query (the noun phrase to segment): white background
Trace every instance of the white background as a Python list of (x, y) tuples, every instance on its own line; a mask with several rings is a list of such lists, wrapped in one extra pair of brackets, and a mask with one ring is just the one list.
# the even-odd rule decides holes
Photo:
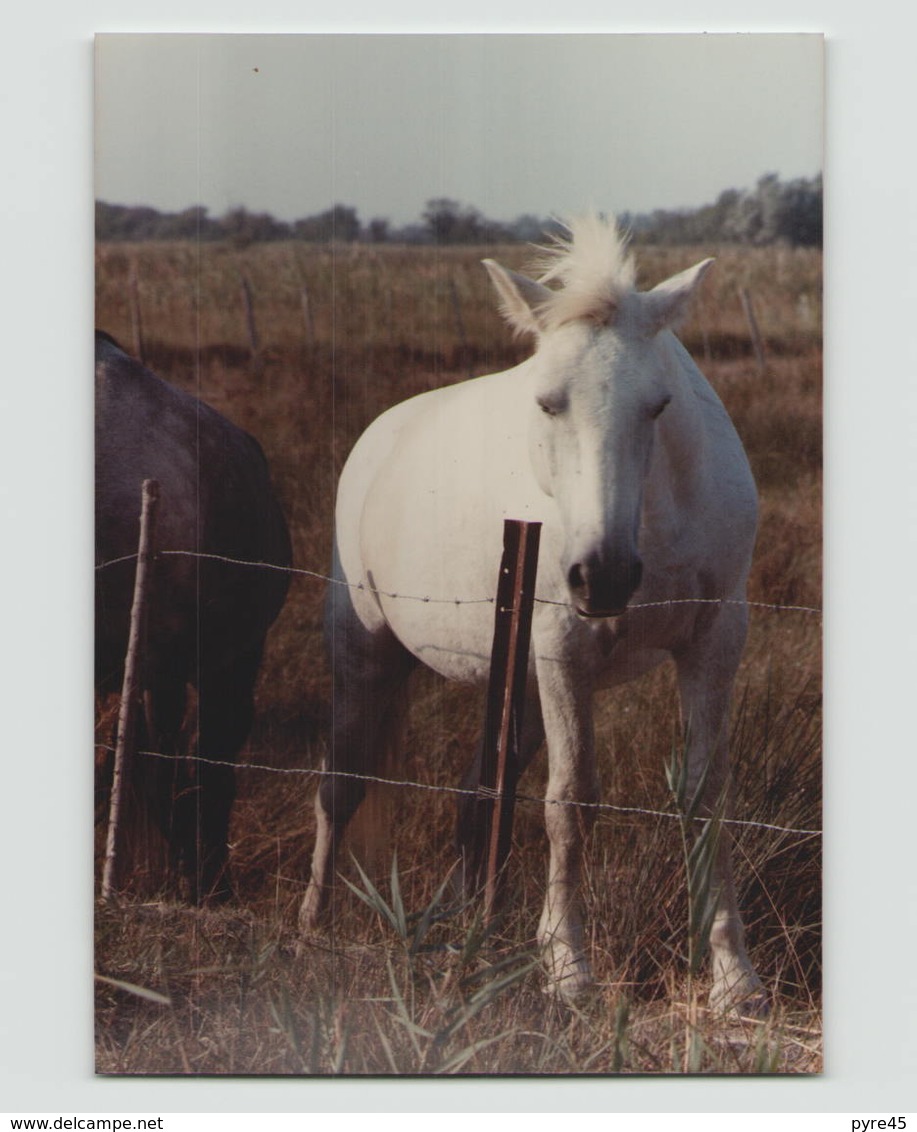
[[(3, 158), (0, 168), (0, 307), (5, 344), (0, 392), (2, 531), (2, 734), (0, 806), (3, 917), (0, 938), (0, 1108), (13, 1112), (98, 1113), (378, 1111), (815, 1112), (882, 1116), (909, 1108), (917, 1059), (914, 846), (915, 806), (914, 679), (915, 413), (914, 114), (913, 10), (889, 1), (773, 0), (757, 11), (732, 0), (698, 0), (688, 17), (682, 0), (645, 0), (631, 19), (612, 17), (608, 0), (566, 0), (559, 10), (542, 0), (504, 2), (499, 20), (490, 0), (467, 0), (451, 19), (432, 19), (418, 0), (374, 2), (295, 7), (278, 0), (161, 0), (157, 3), (33, 0), (5, 12), (0, 88)], [(818, 1079), (422, 1082), (96, 1079), (92, 1075), (91, 855), (86, 817), (91, 811), (91, 565), (92, 35), (98, 31), (485, 31), (821, 31), (827, 33), (827, 534), (826, 985), (827, 1073)]]

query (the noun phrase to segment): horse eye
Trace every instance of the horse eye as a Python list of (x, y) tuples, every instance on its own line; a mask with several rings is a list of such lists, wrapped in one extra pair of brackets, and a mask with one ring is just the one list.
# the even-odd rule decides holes
[(651, 411), (651, 416), (653, 420), (658, 418), (671, 400), (671, 396), (666, 396), (662, 402)]
[(539, 398), (537, 401), (538, 406), (543, 413), (549, 417), (553, 417), (557, 415), (558, 411), (557, 407)]

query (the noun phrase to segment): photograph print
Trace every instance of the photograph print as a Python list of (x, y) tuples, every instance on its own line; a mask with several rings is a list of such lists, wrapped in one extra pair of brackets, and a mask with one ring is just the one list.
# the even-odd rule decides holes
[(95, 1070), (100, 1075), (439, 1076), (811, 1075), (822, 1072), (821, 675), (823, 37), (816, 35), (270, 35), (100, 34), (95, 43)]

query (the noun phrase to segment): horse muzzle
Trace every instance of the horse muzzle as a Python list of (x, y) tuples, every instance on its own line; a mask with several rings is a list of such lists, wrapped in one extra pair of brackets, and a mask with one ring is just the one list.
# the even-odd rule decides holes
[(635, 555), (624, 560), (607, 560), (596, 554), (575, 563), (568, 569), (567, 580), (573, 605), (579, 615), (588, 618), (611, 618), (621, 616), (625, 611), (642, 578), (643, 566), (639, 557)]

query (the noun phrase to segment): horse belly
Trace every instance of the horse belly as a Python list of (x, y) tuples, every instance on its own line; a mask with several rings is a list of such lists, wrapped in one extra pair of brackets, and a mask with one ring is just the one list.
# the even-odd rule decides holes
[[(365, 625), (374, 612), (366, 608), (369, 602), (402, 643), (423, 663), (450, 679), (476, 683), (487, 680), (494, 622), (494, 597), (502, 554), (503, 520), (507, 517), (542, 521), (542, 502), (528, 475), (517, 470), (528, 466), (515, 438), (501, 434), (501, 454), (509, 451), (512, 475), (506, 473), (504, 462), (492, 459), (496, 441), (488, 433), (486, 412), (462, 413), (457, 397), (430, 398), (425, 404), (430, 411), (414, 416), (378, 463), (371, 478), (361, 475), (366, 488), (361, 504), (358, 553), (350, 541), (350, 565), (341, 559), (349, 582), (358, 576), (372, 596), (358, 595)], [(351, 515), (356, 501), (347, 504)]]
[(474, 683), (487, 679), (493, 631), (493, 598), (502, 550), (502, 523), (495, 519), (496, 538), (486, 529), (471, 535), (467, 522), (450, 520), (445, 510), (420, 500), (412, 506), (409, 502), (394, 511), (384, 481), (380, 481), (377, 500), (386, 499), (387, 507), (374, 512), (372, 495), (366, 503), (362, 546), (366, 580), (374, 602), (383, 619), (405, 647), (423, 663), (449, 679)]

